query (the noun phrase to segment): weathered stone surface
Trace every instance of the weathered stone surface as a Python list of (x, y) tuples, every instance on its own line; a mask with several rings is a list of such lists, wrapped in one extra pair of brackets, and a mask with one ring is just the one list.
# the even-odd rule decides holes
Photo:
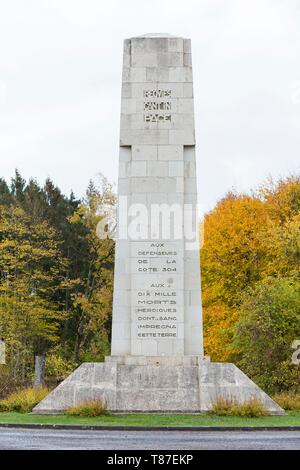
[(150, 412), (208, 412), (217, 398), (232, 398), (241, 403), (254, 397), (263, 402), (266, 408), (273, 414), (284, 414), (283, 410), (233, 364), (219, 363), (211, 363), (201, 357), (190, 356), (157, 357), (141, 356), (108, 357), (104, 363), (84, 363), (68, 378), (35, 407), (33, 412), (37, 414), (61, 412), (70, 406), (94, 399), (107, 402), (110, 411)]
[[(119, 179), (119, 194), (128, 197), (128, 204), (143, 204), (150, 212), (154, 204), (176, 204), (182, 211), (186, 203), (193, 205), (192, 211), (195, 215), (197, 198), (193, 92), (190, 40), (163, 34), (142, 36), (125, 40), (122, 85)], [(112, 354), (143, 355), (181, 355), (188, 354), (203, 355), (199, 257), (197, 244), (190, 253), (185, 248), (185, 232), (180, 244), (167, 259), (159, 254), (154, 258), (151, 254), (151, 242), (164, 243), (164, 250), (172, 252), (174, 234), (168, 240), (162, 239), (158, 226), (157, 233), (152, 232), (142, 240), (117, 240), (117, 247), (112, 332)], [(167, 303), (163, 297), (152, 299), (150, 291), (155, 291), (151, 286), (156, 282), (164, 286), (155, 290), (174, 295), (172, 303)], [(161, 335), (146, 337), (146, 333), (156, 330), (158, 334), (163, 333), (163, 328), (173, 328), (174, 336)], [(158, 319), (158, 312), (164, 312), (171, 317), (169, 312), (173, 312), (173, 324)], [(198, 301), (192, 303), (188, 300), (196, 284), (198, 289)], [(127, 278), (129, 288), (121, 285), (123, 273)], [(133, 253), (130, 248), (132, 243), (141, 247)], [(147, 224), (141, 228), (147, 232)], [(148, 303), (143, 304), (144, 295)], [(129, 304), (127, 300), (130, 291)], [(148, 320), (138, 320), (142, 317)]]
[(46, 385), (45, 384), (45, 365), (46, 367), (45, 359), (45, 355), (38, 355), (40, 356), (35, 356), (35, 366), (34, 383), (34, 387), (38, 387)]
[(285, 414), (281, 407), (275, 402), (239, 369), (234, 364), (226, 363), (203, 363), (199, 369), (200, 373), (201, 411), (209, 411), (211, 408), (214, 401), (219, 398), (225, 398), (232, 399), (240, 403), (242, 403), (253, 398), (255, 398), (262, 402), (268, 411), (272, 414)]
[(6, 364), (6, 348), (5, 343), (0, 337), (0, 364)]

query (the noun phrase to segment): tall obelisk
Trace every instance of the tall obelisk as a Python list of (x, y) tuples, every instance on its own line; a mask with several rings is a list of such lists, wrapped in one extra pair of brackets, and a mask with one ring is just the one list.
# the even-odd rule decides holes
[(254, 397), (262, 402), (272, 414), (284, 414), (283, 410), (242, 372), (234, 364), (209, 362), (203, 355), (199, 249), (196, 205), (197, 201), (192, 67), (190, 40), (166, 35), (146, 35), (125, 40), (123, 70), (120, 143), (118, 234), (116, 249), (111, 356), (105, 358), (105, 362), (83, 363), (65, 380), (34, 408), (35, 414), (61, 412), (71, 406), (90, 400), (107, 401), (108, 410), (138, 412), (189, 412), (210, 411), (216, 398), (232, 398), (239, 402), (244, 402)]
[[(172, 356), (177, 355), (203, 355), (201, 310), (199, 244), (191, 239), (191, 231), (197, 237), (196, 203), (197, 199), (192, 62), (191, 62), (191, 40), (165, 34), (149, 35), (124, 40), (118, 194), (119, 200), (119, 238), (116, 245), (116, 252), (112, 336), (112, 355)], [(134, 217), (141, 217), (141, 230), (134, 230)]]

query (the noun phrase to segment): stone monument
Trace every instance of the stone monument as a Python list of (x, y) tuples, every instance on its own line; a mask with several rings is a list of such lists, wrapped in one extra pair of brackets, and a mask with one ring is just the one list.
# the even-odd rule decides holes
[(217, 397), (231, 397), (241, 402), (253, 397), (259, 398), (272, 413), (280, 415), (284, 411), (233, 364), (212, 363), (203, 354), (199, 245), (198, 237), (193, 82), (190, 40), (163, 34), (151, 34), (124, 40), (118, 193), (119, 197), (118, 234), (116, 245), (111, 354), (103, 363), (84, 363), (33, 409), (35, 413), (61, 412), (70, 406), (86, 400), (97, 399), (106, 400), (110, 411), (175, 412), (194, 412), (209, 411)]

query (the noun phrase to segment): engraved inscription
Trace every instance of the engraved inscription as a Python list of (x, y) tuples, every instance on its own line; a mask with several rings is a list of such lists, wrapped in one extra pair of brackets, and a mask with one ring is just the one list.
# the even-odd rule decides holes
[(171, 116), (170, 112), (172, 106), (171, 101), (167, 100), (171, 98), (171, 89), (150, 89), (143, 91), (144, 101), (144, 121), (148, 123), (165, 122), (171, 121)]
[(159, 89), (158, 90), (154, 89), (149, 89), (151, 90), (144, 90), (144, 94), (143, 92), (145, 98), (153, 97), (154, 98), (160, 98), (171, 97), (171, 90), (169, 89), (165, 90)]
[[(182, 264), (177, 247), (174, 244), (165, 242), (147, 242), (140, 245), (136, 245), (132, 252), (132, 274), (143, 274), (144, 284), (142, 288), (132, 290), (132, 319), (135, 326), (133, 335), (137, 338), (152, 338), (165, 339), (178, 337), (178, 324), (182, 315), (183, 303), (183, 293), (175, 289), (173, 283), (174, 278), (170, 278), (170, 276), (177, 276), (182, 270)], [(157, 282), (155, 275), (163, 276), (161, 278), (162, 282)]]

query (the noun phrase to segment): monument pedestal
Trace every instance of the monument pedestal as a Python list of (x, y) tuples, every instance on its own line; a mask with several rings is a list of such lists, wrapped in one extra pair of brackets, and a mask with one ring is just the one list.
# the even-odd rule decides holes
[(90, 400), (105, 400), (108, 405), (108, 409), (113, 412), (130, 412), (191, 413), (207, 412), (211, 410), (213, 402), (219, 397), (232, 398), (239, 402), (243, 402), (252, 398), (256, 398), (262, 402), (270, 413), (276, 415), (284, 414), (284, 411), (240, 370), (234, 364), (226, 363), (211, 363), (205, 358), (197, 356), (110, 356), (102, 363), (84, 363), (33, 409), (34, 414), (50, 414), (61, 413), (69, 407)]

